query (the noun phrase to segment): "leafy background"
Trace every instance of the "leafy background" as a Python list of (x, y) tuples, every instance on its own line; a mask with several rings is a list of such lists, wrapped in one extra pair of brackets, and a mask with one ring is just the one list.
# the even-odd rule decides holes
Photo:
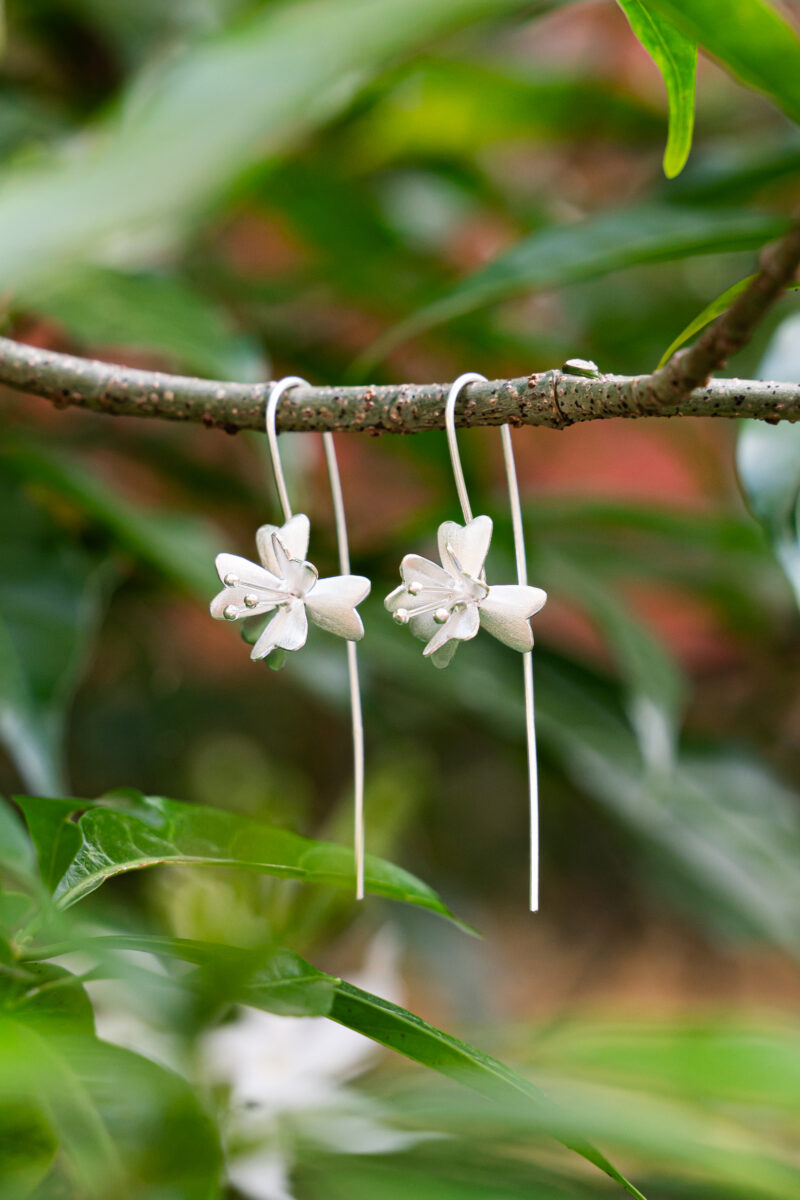
[[(401, 557), (456, 511), (443, 437), (339, 439), (355, 569), (374, 580), (361, 663), (367, 725), (369, 846), (428, 882), (376, 863), (375, 890), (413, 903), (350, 902), (343, 854), (274, 831), (347, 844), (350, 834), (349, 736), (343, 647), (320, 635), (278, 675), (252, 663), (235, 633), (207, 619), (216, 550), (250, 553), (254, 528), (277, 512), (262, 438), (94, 418), (6, 393), (1, 441), (0, 704), (2, 827), (0, 1091), (4, 1193), (16, 1200), (118, 1194), (157, 1200), (198, 1196), (341, 1197), (601, 1197), (616, 1187), (555, 1144), (592, 1140), (651, 1198), (789, 1196), (798, 1190), (800, 881), (798, 439), (793, 428), (700, 422), (605, 423), (516, 433), (532, 577), (551, 597), (537, 623), (536, 678), (543, 807), (543, 913), (526, 914), (525, 762), (519, 660), (489, 639), (471, 644), (447, 672), (434, 672), (381, 609)], [(14, 0), (7, 7), (0, 101), (0, 265), (5, 333), (31, 343), (137, 365), (249, 380), (296, 372), (318, 381), (447, 379), (468, 368), (496, 377), (549, 368), (579, 354), (609, 371), (647, 372), (701, 309), (753, 270), (755, 249), (786, 226), (800, 173), (798, 11), (749, 0), (551, 4), (480, 0), (321, 0), (309, 2)], [(494, 516), (493, 574), (514, 570), (496, 430), (472, 430), (461, 437), (474, 508)], [(335, 544), (320, 448), (312, 435), (283, 439), (294, 503), (312, 516), (314, 562), (335, 570)], [(733, 367), (739, 375), (800, 379), (796, 296), (786, 296)], [(238, 1027), (269, 1095), (238, 1097), (236, 1080), (202, 1067), (208, 1036)], [(326, 1014), (455, 1077), (455, 1083), (337, 1043)], [(392, 998), (519, 1067), (525, 1082), (398, 1016)], [(446, 907), (485, 934), (483, 941), (421, 909)], [(147, 861), (201, 857), (213, 864), (127, 871)], [(41, 869), (11, 796), (51, 797), (23, 802)], [(231, 1005), (244, 1003), (266, 1023), (245, 1027)], [(492, 1105), (455, 1085), (466, 1080), (490, 1088)], [(364, 992), (347, 985), (366, 953)], [(241, 1127), (254, 1105), (267, 1124)], [(100, 807), (61, 798), (108, 796)]]

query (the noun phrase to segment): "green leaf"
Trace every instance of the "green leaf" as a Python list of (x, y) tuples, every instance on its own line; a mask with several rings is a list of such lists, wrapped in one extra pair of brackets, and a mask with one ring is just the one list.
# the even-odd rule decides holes
[(305, 132), (329, 120), (351, 102), (354, 91), (389, 62), (447, 34), (485, 19), (497, 19), (527, 6), (527, 0), (383, 0), (369, 5), (360, 0), (309, 0), (299, 4), (258, 6), (223, 35), (206, 39), (167, 59), (159, 72), (149, 72), (146, 89), (138, 78), (114, 115), (91, 130), (82, 130), (78, 145), (65, 147), (55, 160), (7, 175), (0, 196), (0, 276), (7, 291), (42, 277), (58, 274), (67, 262), (92, 260), (113, 235), (162, 226), (166, 220), (189, 219), (211, 202), (252, 162), (281, 153)]
[[(336, 986), (330, 1018), (413, 1060), (495, 1100), (514, 1102), (546, 1111), (552, 1109), (553, 1130), (557, 1130), (559, 1123), (556, 1106), (531, 1082), (498, 1060), (429, 1024), (413, 1013), (352, 985), (342, 982)], [(601, 1153), (588, 1143), (570, 1139), (566, 1145), (620, 1184), (631, 1195), (643, 1200), (642, 1194)]]
[(67, 1194), (100, 1200), (114, 1194), (133, 1200), (152, 1200), (156, 1196), (171, 1200), (214, 1200), (219, 1194), (221, 1155), (218, 1133), (185, 1080), (147, 1060), (85, 1034), (57, 1034), (29, 1022), (23, 1013), (0, 1012), (0, 1103), (25, 1106), (33, 1103), (45, 1116), (58, 1144), (59, 1176)]
[(89, 266), (64, 272), (23, 290), (16, 300), (17, 307), (25, 307), (57, 320), (70, 334), (87, 345), (161, 352), (171, 368), (214, 378), (227, 378), (254, 382), (267, 376), (267, 367), (255, 341), (238, 334), (224, 314), (191, 286), (173, 276), (129, 272)]
[(27, 786), (39, 790), (60, 790), (64, 785), (63, 738), (66, 714), (89, 652), (91, 641), (100, 619), (107, 573), (83, 552), (64, 542), (62, 530), (6, 478), (0, 484), (0, 502), (5, 518), (5, 534), (0, 545), (0, 658), (4, 667), (0, 673), (0, 736)]
[(669, 108), (669, 129), (663, 164), (665, 175), (670, 179), (679, 174), (686, 162), (691, 149), (694, 120), (697, 47), (695, 42), (683, 36), (670, 21), (653, 12), (643, 0), (618, 0), (637, 38), (653, 59), (662, 75), (667, 92)]
[[(113, 794), (97, 802), (57, 800), (23, 797), (18, 799), (50, 876), (48, 880), (59, 907), (67, 908), (102, 885), (107, 879), (124, 872), (165, 863), (187, 863), (244, 868), (274, 876), (348, 888), (356, 887), (352, 851), (347, 847), (316, 841), (217, 809), (129, 792)], [(433, 890), (407, 872), (379, 858), (367, 857), (365, 883), (368, 892), (422, 907), (456, 920)], [(69, 840), (66, 854), (61, 839), (66, 835)], [(57, 880), (48, 866), (55, 861)]]
[(113, 951), (138, 951), (190, 963), (200, 968), (200, 972), (184, 978), (193, 986), (205, 992), (212, 990), (219, 993), (220, 1001), (248, 1004), (279, 1015), (296, 1017), (323, 1016), (330, 1012), (336, 979), (312, 966), (290, 949), (270, 945), (248, 949), (182, 938), (147, 935), (112, 934), (79, 938), (43, 951), (33, 948), (26, 957), (56, 957), (76, 950), (113, 965)]
[(675, 25), (687, 37), (698, 43), (744, 84), (769, 96), (796, 122), (800, 122), (800, 41), (795, 30), (772, 5), (762, 0), (648, 0), (649, 6)]
[(570, 224), (541, 229), (522, 240), (485, 267), (456, 285), (450, 292), (382, 335), (359, 361), (357, 371), (366, 371), (396, 346), (421, 333), (450, 320), (523, 293), (532, 293), (598, 278), (629, 267), (714, 253), (755, 248), (788, 229), (790, 222), (783, 218), (727, 209), (714, 210), (686, 208), (668, 205), (645, 205), (604, 213)]
[(89, 998), (78, 979), (64, 968), (32, 961), (21, 968), (16, 975), (0, 976), (0, 1014), (9, 1015), (48, 1036), (70, 1034), (94, 1034), (94, 1015)]
[[(328, 984), (326, 1016), (372, 1040), (497, 1101), (535, 1107), (556, 1138), (561, 1121), (556, 1106), (539, 1088), (504, 1064), (472, 1046), (441, 1031), (413, 1013), (372, 994), (318, 971), (289, 950), (273, 951), (268, 965), (269, 979), (263, 988), (256, 977), (249, 978), (243, 991), (240, 967), (253, 962), (253, 953), (233, 948), (170, 938), (116, 936), (87, 939), (78, 944), (87, 951), (107, 946), (140, 950), (199, 963), (216, 961), (224, 977), (226, 964), (235, 964), (227, 999), (276, 1012), (276, 992), (283, 974), (294, 996), (293, 1005), (305, 987), (310, 990), (315, 1005), (322, 980)], [(563, 1143), (614, 1179), (639, 1200), (643, 1200), (641, 1193), (627, 1181), (597, 1149), (581, 1140), (571, 1138)]]
[[(681, 332), (673, 341), (664, 353), (658, 363), (658, 368), (663, 367), (677, 350), (701, 330), (719, 316), (726, 311), (736, 297), (742, 293), (756, 276), (749, 275), (728, 288), (707, 305)], [(787, 286), (787, 291), (800, 290), (800, 283), (792, 283)]]
[(26, 875), (30, 870), (34, 861), (33, 847), (29, 838), (16, 813), (9, 804), (0, 799), (0, 868), (5, 867)]

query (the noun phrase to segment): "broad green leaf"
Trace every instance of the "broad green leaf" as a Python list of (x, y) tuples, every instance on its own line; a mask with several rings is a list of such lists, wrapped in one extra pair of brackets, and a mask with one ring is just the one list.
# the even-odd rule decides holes
[(107, 575), (87, 554), (64, 542), (62, 530), (6, 477), (0, 484), (0, 502), (5, 518), (5, 535), (0, 545), (0, 657), (3, 667), (0, 677), (0, 736), (26, 785), (37, 790), (59, 790), (64, 784), (63, 741), (66, 714), (86, 660), (94, 633), (99, 623)]
[(0, 1014), (9, 1015), (48, 1036), (71, 1034), (94, 1034), (94, 1016), (89, 998), (77, 978), (61, 967), (37, 962), (20, 963), (14, 973), (0, 977)]
[[(292, 951), (284, 947), (266, 946), (247, 949), (183, 938), (148, 935), (122, 935), (113, 934), (79, 938), (45, 950), (42, 957), (55, 957), (77, 950), (108, 964), (112, 974), (114, 951), (137, 951), (179, 960), (199, 967), (200, 971), (183, 978), (191, 987), (219, 992), (220, 1000), (250, 1005), (284, 1016), (302, 1017), (327, 1015), (332, 1007), (334, 988), (339, 980), (318, 970)], [(34, 948), (25, 956), (36, 959), (41, 952)]]
[(267, 377), (268, 368), (255, 342), (236, 331), (224, 314), (192, 287), (173, 276), (130, 272), (88, 266), (67, 271), (35, 286), (23, 289), (17, 298), (17, 305), (55, 319), (73, 336), (87, 345), (159, 352), (171, 368), (212, 378), (228, 378), (252, 382)]
[(34, 860), (33, 848), (29, 838), (16, 813), (9, 804), (0, 799), (0, 868), (7, 867), (24, 874), (29, 872)]
[(0, 1100), (0, 1179), (2, 1179), (4, 1200), (27, 1200), (35, 1192), (39, 1196), (38, 1187), (50, 1172), (58, 1150), (57, 1138), (42, 1108), (32, 1101), (16, 1099), (12, 1101)]
[[(229, 947), (169, 938), (112, 936), (85, 940), (79, 945), (88, 952), (107, 946), (142, 950), (195, 963), (214, 962), (224, 975), (226, 963), (233, 966), (227, 1000), (273, 1011), (285, 1011), (275, 1006), (282, 975), (289, 987), (295, 1009), (305, 988), (311, 995), (310, 1005), (316, 1006), (322, 982), (328, 983), (326, 1016), (399, 1053), (497, 1101), (535, 1108), (542, 1116), (545, 1129), (550, 1122), (555, 1137), (561, 1122), (557, 1108), (539, 1088), (504, 1064), (472, 1046), (441, 1031), (413, 1013), (372, 994), (318, 971), (288, 950), (273, 951), (268, 966), (269, 979), (263, 987), (256, 976), (246, 976), (254, 960), (252, 953)], [(622, 1185), (630, 1194), (643, 1200), (641, 1193), (620, 1174), (597, 1149), (576, 1137), (563, 1143)], [(313, 1008), (302, 1015), (314, 1015)]]
[[(318, 841), (216, 809), (130, 792), (113, 794), (97, 802), (52, 800), (29, 797), (18, 798), (35, 840), (47, 862), (53, 860), (53, 843), (58, 847), (58, 879), (49, 878), (57, 904), (65, 909), (93, 891), (109, 878), (127, 871), (168, 863), (189, 863), (243, 868), (279, 877), (350, 888), (355, 885), (352, 849)], [(366, 891), (413, 904), (456, 920), (431, 888), (402, 869), (369, 855), (366, 866)], [(68, 836), (69, 862), (65, 864), (62, 840), (65, 832)]]
[[(658, 363), (658, 368), (663, 367), (677, 350), (729, 308), (734, 299), (743, 292), (756, 276), (750, 275), (740, 280), (718, 296), (708, 305), (686, 326), (665, 351)], [(800, 283), (793, 283), (787, 286), (788, 291), (800, 290)]]
[(172, 581), (207, 600), (218, 586), (213, 564), (219, 543), (210, 523), (198, 516), (148, 509), (124, 497), (113, 486), (75, 458), (33, 442), (21, 441), (10, 444), (1, 456), (23, 479), (45, 485), (80, 508), (95, 522), (109, 531), (121, 548), (147, 564)]
[(67, 262), (94, 260), (112, 236), (160, 227), (179, 218), (190, 219), (216, 198), (252, 162), (281, 153), (306, 132), (335, 116), (351, 101), (355, 92), (387, 63), (441, 37), (485, 19), (497, 19), (526, 7), (527, 0), (338, 0), (307, 0), (294, 4), (258, 6), (230, 30), (186, 49), (134, 84), (114, 115), (81, 135), (79, 145), (67, 145), (56, 159), (8, 174), (0, 195), (0, 274), (6, 291), (61, 271)]
[(57, 1142), (59, 1180), (67, 1193), (91, 1200), (103, 1200), (110, 1195), (124, 1196), (128, 1200), (152, 1200), (156, 1196), (171, 1200), (214, 1200), (219, 1194), (221, 1159), (218, 1133), (185, 1080), (147, 1060), (84, 1033), (58, 1034), (28, 1021), (23, 1013), (0, 1012), (0, 1103), (41, 1106)]
[(721, 62), (729, 71), (745, 84), (768, 95), (796, 122), (800, 122), (800, 40), (795, 30), (774, 5), (761, 0), (647, 0), (648, 5)]
[[(413, 1060), (493, 1099), (546, 1111), (552, 1104), (544, 1093), (524, 1077), (502, 1063), (472, 1046), (432, 1026), (416, 1015), (360, 988), (342, 982), (336, 985), (334, 1002), (330, 1015), (332, 1019)], [(642, 1193), (620, 1173), (601, 1153), (588, 1143), (569, 1139), (565, 1144), (620, 1184), (631, 1195), (643, 1200)], [(552, 1124), (556, 1136), (559, 1123), (556, 1107), (552, 1105)]]
[(675, 177), (683, 169), (691, 149), (694, 120), (696, 71), (697, 67), (697, 45), (677, 30), (671, 22), (652, 10), (646, 0), (618, 0), (637, 38), (653, 59), (662, 75), (667, 93), (669, 108), (669, 129), (663, 164), (665, 175), (669, 178)]
[(484, 307), (524, 293), (532, 293), (602, 277), (625, 268), (712, 253), (755, 248), (786, 230), (789, 225), (788, 219), (728, 209), (712, 210), (650, 205), (599, 214), (571, 224), (541, 229), (520, 241), (488, 265), (456, 285), (449, 293), (393, 328), (377, 340), (358, 365), (359, 372), (370, 368), (394, 347), (431, 328)]

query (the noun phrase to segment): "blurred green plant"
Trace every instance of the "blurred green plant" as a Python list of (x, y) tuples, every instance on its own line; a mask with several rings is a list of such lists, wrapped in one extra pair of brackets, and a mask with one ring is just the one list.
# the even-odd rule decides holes
[[(220, 668), (214, 644), (194, 638), (192, 622), (214, 590), (212, 562), (224, 526), (243, 546), (267, 505), (258, 439), (214, 442), (201, 430), (110, 427), (10, 402), (0, 441), (0, 732), (4, 791), (26, 791), (27, 833), (11, 803), (0, 803), (0, 1191), (11, 1200), (213, 1200), (246, 1193), (231, 1165), (254, 1153), (259, 1187), (299, 1197), (601, 1199), (612, 1185), (553, 1142), (567, 1143), (618, 1181), (595, 1141), (652, 1197), (726, 1200), (797, 1192), (798, 1046), (792, 1023), (638, 1025), (577, 1020), (564, 1010), (533, 1028), (478, 1033), (512, 1068), (338, 973), (383, 908), (352, 905), (343, 657), (321, 643), (282, 676)], [(786, 18), (761, 0), (703, 3), (651, 0), (620, 5), (667, 85), (668, 131), (636, 67), (637, 46), (614, 7), (482, 0), (150, 3), (45, 0), (10, 7), (0, 107), (0, 252), (4, 319), (11, 334), (85, 354), (128, 355), (153, 367), (255, 380), (281, 368), (336, 379), (369, 356), (385, 378), (448, 377), (465, 356), (496, 375), (547, 368), (579, 353), (609, 369), (649, 370), (676, 328), (685, 342), (735, 299), (755, 248), (784, 229), (800, 171), (798, 40)], [(544, 892), (582, 928), (664, 912), (714, 946), (772, 948), (794, 963), (800, 954), (800, 807), (792, 724), (796, 610), (771, 548), (797, 590), (798, 439), (787, 425), (745, 427), (739, 446), (740, 476), (757, 522), (742, 509), (727, 466), (728, 440), (657, 427), (677, 466), (645, 500), (540, 494), (526, 500), (532, 575), (577, 622), (574, 634), (544, 630), (536, 650), (546, 854)], [(525, 884), (517, 798), (524, 793), (518, 665), (501, 647), (474, 644), (451, 672), (434, 673), (386, 628), (379, 595), (391, 586), (399, 554), (454, 512), (444, 438), (347, 446), (345, 485), (354, 492), (354, 551), (375, 583), (363, 669), (370, 742), (369, 831), (373, 850), (410, 859), (475, 923), (507, 910)], [(497, 971), (482, 949), (467, 968), (451, 921), (436, 934), (420, 909), (450, 914), (437, 892), (383, 858), (372, 861), (373, 891), (397, 900), (392, 917), (454, 1022), (503, 1004)], [(299, 1075), (292, 1095), (264, 1100), (268, 1129), (253, 1126), (201, 1067), (206, 1038), (245, 1026), (257, 1012)], [(643, 581), (672, 613), (701, 609), (727, 667), (703, 666), (635, 596)], [(453, 1080), (383, 1068), (354, 1087), (355, 1056), (338, 1058), (337, 1022)], [(289, 456), (303, 504), (318, 517), (321, 561), (335, 559), (312, 452), (302, 438)], [(481, 509), (499, 511), (494, 444), (467, 433), (463, 451)], [(256, 1035), (242, 1056), (265, 1090), (281, 1075)], [(565, 467), (579, 483), (609, 451), (596, 444)], [(751, 372), (783, 314), (779, 310), (739, 360)], [(512, 531), (498, 516), (492, 554), (512, 570)], [(725, 69), (702, 77), (694, 126), (696, 46)], [(550, 467), (547, 442), (529, 473)]]

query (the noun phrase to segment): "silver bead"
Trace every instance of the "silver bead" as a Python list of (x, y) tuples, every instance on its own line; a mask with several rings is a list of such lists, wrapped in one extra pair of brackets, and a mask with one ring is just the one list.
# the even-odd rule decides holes
[(238, 614), (237, 606), (230, 604), (223, 609), (223, 617), (227, 620), (232, 621), (236, 619)]
[(244, 598), (244, 604), (248, 609), (252, 609), (256, 607), (258, 603), (258, 597), (253, 594), (247, 594)]
[(228, 587), (234, 587), (238, 585), (239, 581), (238, 577), (231, 573), (225, 575), (223, 581), (224, 585)]
[(408, 623), (410, 616), (407, 610), (403, 608), (397, 608), (393, 614), (393, 620), (399, 625), (404, 625)]
[(407, 590), (411, 596), (417, 596), (423, 591), (423, 584), (418, 581), (413, 581), (408, 586)]
[(450, 614), (449, 610), (445, 608), (439, 608), (434, 612), (433, 617), (434, 621), (438, 624), (441, 625), (445, 624), (449, 618)]

